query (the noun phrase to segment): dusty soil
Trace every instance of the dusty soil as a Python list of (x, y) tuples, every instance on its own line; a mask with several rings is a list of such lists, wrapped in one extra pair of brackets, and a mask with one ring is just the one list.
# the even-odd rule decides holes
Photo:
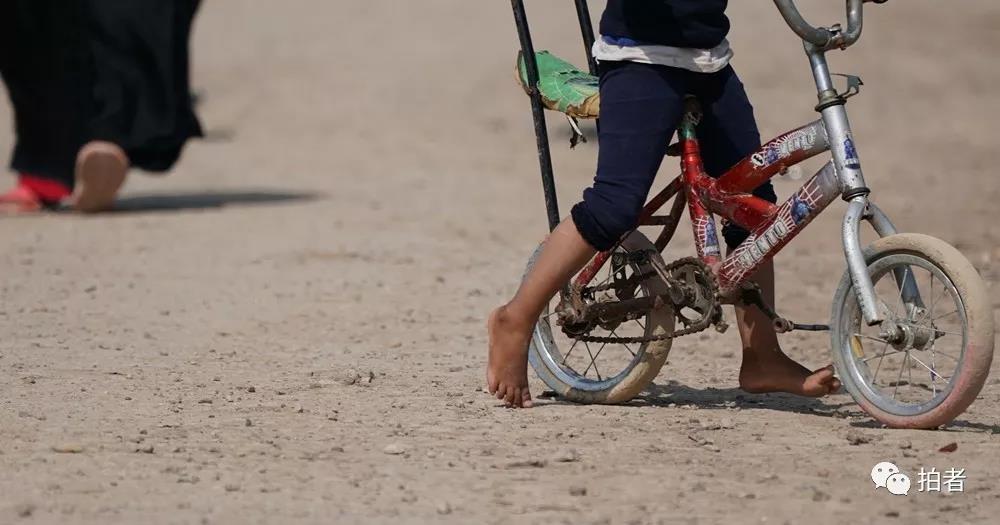
[[(443, 1), (300, 2), (208, 2), (196, 29), (194, 74), (210, 139), (193, 145), (170, 178), (132, 177), (118, 212), (90, 218), (60, 215), (0, 220), (0, 523), (291, 523), (295, 522), (870, 523), (983, 523), (1000, 512), (999, 375), (995, 374), (973, 408), (945, 431), (894, 431), (878, 428), (843, 394), (820, 401), (742, 394), (735, 388), (740, 353), (736, 333), (680, 339), (653, 389), (629, 406), (589, 407), (549, 401), (530, 411), (507, 411), (482, 393), (486, 313), (515, 289), (524, 262), (546, 230), (527, 101), (510, 76), (516, 40), (507, 2)], [(934, 234), (960, 247), (994, 286), (1000, 274), (999, 181), (993, 165), (1000, 107), (996, 58), (1000, 4), (969, 0), (950, 10), (931, 0), (912, 0), (869, 9), (863, 44), (834, 58), (835, 70), (860, 73), (869, 85), (849, 106), (874, 197), (904, 230)], [(808, 68), (795, 40), (769, 5), (733, 2), (735, 64), (749, 89), (764, 133), (771, 136), (815, 117)], [(781, 310), (798, 319), (823, 322), (844, 264), (838, 246), (839, 203), (779, 258)], [(879, 460), (892, 460), (912, 475), (921, 468), (967, 468), (966, 493), (895, 496), (872, 489), (868, 471)], [(568, 209), (592, 175), (596, 144), (568, 151), (563, 121), (551, 118), (563, 210)], [(570, 3), (536, 2), (530, 5), (539, 45), (582, 60)], [(812, 367), (830, 362), (825, 335), (790, 335), (785, 348)], [(808, 9), (811, 15), (832, 22), (842, 3)], [(687, 233), (667, 255), (689, 255)], [(788, 195), (797, 182), (778, 180), (778, 193)], [(4, 125), (0, 143), (8, 148), (13, 136)], [(955, 453), (937, 450), (954, 441)]]

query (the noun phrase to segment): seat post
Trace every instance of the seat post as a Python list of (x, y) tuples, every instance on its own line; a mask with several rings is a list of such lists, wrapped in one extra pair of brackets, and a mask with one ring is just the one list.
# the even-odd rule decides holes
[(559, 211), (548, 134), (545, 119), (543, 102), (538, 88), (539, 76), (538, 67), (523, 0), (511, 0), (513, 12), (525, 64), (528, 88), (536, 137), (536, 144), (542, 179), (545, 202), (550, 232), (554, 230), (562, 220)]
[(593, 55), (592, 51), (595, 40), (595, 35), (588, 5), (588, 0), (575, 0), (576, 7), (587, 59), (590, 75), (598, 76), (598, 71), (597, 62)]

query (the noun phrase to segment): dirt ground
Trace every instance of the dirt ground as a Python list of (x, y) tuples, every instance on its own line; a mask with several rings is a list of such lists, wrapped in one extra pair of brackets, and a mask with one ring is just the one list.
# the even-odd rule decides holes
[[(291, 2), (207, 2), (196, 28), (194, 77), (209, 138), (192, 146), (168, 178), (132, 177), (117, 213), (81, 218), (62, 214), (0, 221), (0, 523), (552, 523), (985, 523), (1000, 512), (1000, 376), (995, 371), (977, 404), (943, 432), (880, 429), (843, 394), (820, 401), (742, 394), (736, 388), (740, 349), (735, 331), (679, 339), (655, 387), (628, 406), (579, 406), (546, 400), (531, 411), (510, 411), (482, 393), (486, 314), (514, 291), (523, 265), (546, 229), (527, 101), (510, 74), (517, 41), (507, 3), (451, 0), (337, 2), (302, 0)], [(1000, 4), (987, 0), (967, 0), (947, 7), (930, 0), (910, 0), (869, 8), (862, 44), (833, 58), (835, 70), (860, 74), (869, 83), (849, 107), (873, 196), (904, 230), (933, 234), (960, 247), (995, 288), (1000, 274), (1000, 229), (996, 228), (1000, 183), (991, 161), (996, 149)], [(735, 63), (750, 91), (762, 129), (770, 137), (814, 118), (811, 79), (800, 48), (769, 3), (733, 2)], [(799, 320), (825, 323), (836, 283), (844, 269), (838, 234), (843, 205), (837, 204), (778, 258), (780, 311)], [(965, 493), (893, 496), (872, 487), (868, 471), (885, 459), (913, 475), (921, 468), (966, 468)], [(537, 45), (583, 62), (571, 2), (531, 2)], [(561, 204), (566, 211), (593, 175), (596, 143), (569, 152), (565, 122), (551, 118)], [(829, 362), (829, 340), (823, 335), (786, 335), (784, 345), (793, 356), (816, 368)], [(843, 3), (805, 4), (815, 19), (833, 22)], [(667, 259), (691, 254), (690, 234), (684, 228)], [(786, 197), (799, 183), (780, 178), (775, 187)], [(10, 125), (0, 128), (2, 150), (11, 145)], [(954, 441), (955, 453), (937, 451)]]

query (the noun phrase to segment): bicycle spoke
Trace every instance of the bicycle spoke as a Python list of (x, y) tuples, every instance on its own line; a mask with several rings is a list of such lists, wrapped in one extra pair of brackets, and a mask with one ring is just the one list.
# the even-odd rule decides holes
[(929, 315), (932, 319), (935, 305), (934, 284), (935, 279), (933, 273), (925, 269), (928, 272), (930, 280), (931, 296), (931, 304), (928, 312), (925, 317)]
[(871, 385), (874, 386), (878, 373), (881, 367), (887, 351), (889, 344), (890, 343), (886, 342), (882, 349), (881, 355), (874, 374), (872, 375)]
[(886, 340), (863, 334), (857, 333), (853, 336), (878, 342), (883, 343), (889, 344), (890, 342)]
[[(627, 344), (623, 343), (622, 342), (622, 346), (624, 346), (627, 351), (631, 354), (633, 358), (637, 357), (637, 355)], [(616, 330), (612, 330), (610, 333), (611, 336), (616, 337), (621, 337), (616, 334)]]
[[(914, 385), (912, 377), (912, 366), (908, 366), (907, 368), (906, 366), (908, 378), (908, 386), (911, 390), (914, 389)], [(906, 353), (909, 355), (909, 352)]]
[[(592, 364), (599, 381), (603, 380), (594, 360), (594, 356), (589, 347), (589, 343), (585, 341), (585, 346), (589, 355), (590, 355)], [(587, 375), (585, 371), (584, 377)], [(589, 366), (588, 369), (589, 372)]]
[[(591, 365), (587, 367), (583, 374), (585, 376), (589, 371), (591, 367), (595, 367), (595, 372), (597, 372), (596, 365), (596, 358), (600, 356), (601, 353), (607, 345), (609, 343), (604, 343), (599, 349), (597, 353), (591, 356), (592, 360)], [(598, 376), (600, 380), (600, 375), (598, 371)]]
[(938, 373), (933, 369), (925, 364), (914, 356), (910, 356), (912, 359), (932, 373), (934, 375), (936, 375), (944, 380), (950, 381), (950, 379)]
[[(936, 358), (935, 345), (932, 341), (931, 348), (931, 364), (932, 368), (936, 368)], [(931, 373), (932, 389), (932, 395), (936, 398), (936, 379), (935, 374)]]
[(874, 355), (870, 357), (864, 359), (861, 361), (867, 364), (868, 361), (873, 360), (880, 357), (889, 356), (905, 352), (904, 350), (895, 350), (891, 352), (884, 353), (880, 356), (881, 355)]
[(935, 321), (942, 319), (945, 317), (958, 313), (957, 309), (948, 313), (935, 317), (931, 319), (932, 322)]
[(897, 380), (895, 383), (893, 392), (892, 399), (895, 400), (899, 385), (901, 382), (902, 375), (905, 367), (906, 367), (908, 360), (910, 356), (909, 352), (905, 352), (904, 359), (898, 375)]
[(571, 354), (573, 350), (580, 341), (579, 339), (576, 339), (569, 349), (566, 354), (563, 358), (561, 364), (564, 365), (569, 366), (565, 363)]
[[(897, 281), (897, 285), (899, 289), (898, 301), (902, 308), (904, 313), (906, 313), (906, 305), (903, 301), (902, 297), (908, 272), (910, 271), (910, 267), (908, 266), (904, 268), (902, 281)], [(895, 276), (895, 272), (893, 275)]]

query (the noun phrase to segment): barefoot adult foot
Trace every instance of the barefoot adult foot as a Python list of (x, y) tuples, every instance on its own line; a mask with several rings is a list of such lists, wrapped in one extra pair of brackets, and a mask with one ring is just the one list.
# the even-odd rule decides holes
[(125, 179), (129, 168), (129, 160), (124, 150), (115, 144), (103, 141), (94, 141), (85, 145), (78, 154), (76, 165), (76, 176), (77, 194), (72, 204), (76, 210), (85, 213), (95, 213), (110, 210)]
[(784, 392), (807, 397), (821, 397), (834, 393), (840, 389), (841, 383), (835, 377), (832, 365), (812, 372), (787, 356), (779, 348), (772, 351), (757, 351), (746, 349), (744, 353), (739, 379), (741, 389), (750, 393)]
[(503, 306), (493, 311), (488, 321), (489, 347), (487, 374), (487, 381), (490, 394), (504, 401), (508, 406), (520, 408), (530, 408), (533, 404), (527, 379), (528, 349), (532, 326), (532, 322), (517, 319), (509, 313), (507, 307)]

